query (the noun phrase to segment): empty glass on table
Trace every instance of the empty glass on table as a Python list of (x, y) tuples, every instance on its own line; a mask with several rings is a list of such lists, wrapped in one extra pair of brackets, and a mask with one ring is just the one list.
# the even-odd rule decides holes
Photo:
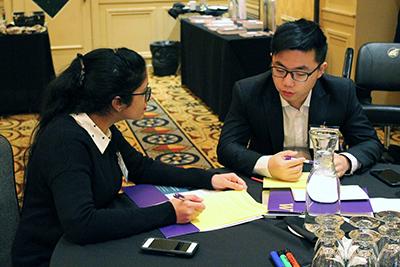
[(347, 259), (350, 259), (355, 251), (362, 245), (364, 250), (368, 248), (372, 250), (377, 258), (379, 254), (377, 243), (380, 238), (380, 234), (377, 232), (371, 229), (376, 228), (381, 224), (379, 220), (373, 217), (365, 216), (352, 216), (349, 221), (350, 224), (358, 229), (350, 231), (349, 235), (351, 239), (350, 245), (347, 251)]
[(339, 228), (334, 229), (330, 228), (324, 228), (322, 227), (314, 232), (320, 240), (320, 246), (312, 261), (312, 267), (345, 267), (344, 260), (341, 253), (338, 248), (338, 240), (342, 239), (344, 235), (344, 231)]

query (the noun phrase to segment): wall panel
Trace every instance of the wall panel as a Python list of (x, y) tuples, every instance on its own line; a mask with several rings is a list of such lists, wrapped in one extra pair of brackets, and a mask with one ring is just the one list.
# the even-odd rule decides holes
[(329, 28), (325, 30), (325, 35), (327, 36), (327, 40), (329, 45), (329, 52), (327, 56), (327, 60), (326, 60), (328, 64), (326, 72), (336, 76), (341, 76), (342, 74), (343, 67), (345, 54), (347, 47), (350, 47), (351, 39), (351, 34), (334, 30)]
[[(155, 29), (155, 8), (122, 8), (118, 9), (106, 9), (105, 34), (105, 47), (127, 47), (136, 51), (142, 54), (146, 53), (148, 50), (148, 44), (156, 37), (154, 29)], [(136, 25), (143, 25), (143, 27), (139, 27)]]

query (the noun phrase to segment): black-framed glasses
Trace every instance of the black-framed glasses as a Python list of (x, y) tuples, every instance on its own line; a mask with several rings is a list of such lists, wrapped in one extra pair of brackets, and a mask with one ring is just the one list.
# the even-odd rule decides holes
[(145, 95), (145, 99), (147, 103), (150, 100), (151, 96), (151, 87), (147, 86), (145, 92), (141, 93), (135, 93), (131, 94), (134, 96), (137, 95)]
[(271, 70), (273, 76), (280, 78), (285, 78), (289, 72), (293, 80), (300, 82), (306, 82), (311, 75), (317, 70), (320, 68), (321, 64), (319, 64), (313, 71), (306, 73), (308, 72), (300, 71), (290, 71), (283, 68), (282, 67), (270, 66)]

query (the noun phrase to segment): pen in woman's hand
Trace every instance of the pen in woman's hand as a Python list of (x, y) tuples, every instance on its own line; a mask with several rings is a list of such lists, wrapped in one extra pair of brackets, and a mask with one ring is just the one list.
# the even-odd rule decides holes
[[(287, 156), (283, 156), (283, 159), (287, 160), (296, 159), (298, 158)], [(313, 161), (311, 160), (305, 160), (303, 163), (313, 164)]]
[(176, 193), (172, 196), (175, 198), (183, 201), (191, 201), (191, 200), (187, 198), (183, 195), (178, 193)]

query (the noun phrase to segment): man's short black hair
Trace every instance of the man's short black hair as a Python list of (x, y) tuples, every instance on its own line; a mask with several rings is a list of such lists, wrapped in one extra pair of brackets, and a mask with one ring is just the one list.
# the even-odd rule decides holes
[(272, 39), (271, 46), (271, 51), (272, 55), (276, 54), (284, 50), (298, 50), (306, 52), (310, 51), (315, 50), (316, 54), (316, 62), (320, 64), (324, 62), (327, 54), (328, 46), (326, 41), (326, 37), (318, 24), (312, 21), (304, 19), (298, 20), (284, 23), (278, 27)]

